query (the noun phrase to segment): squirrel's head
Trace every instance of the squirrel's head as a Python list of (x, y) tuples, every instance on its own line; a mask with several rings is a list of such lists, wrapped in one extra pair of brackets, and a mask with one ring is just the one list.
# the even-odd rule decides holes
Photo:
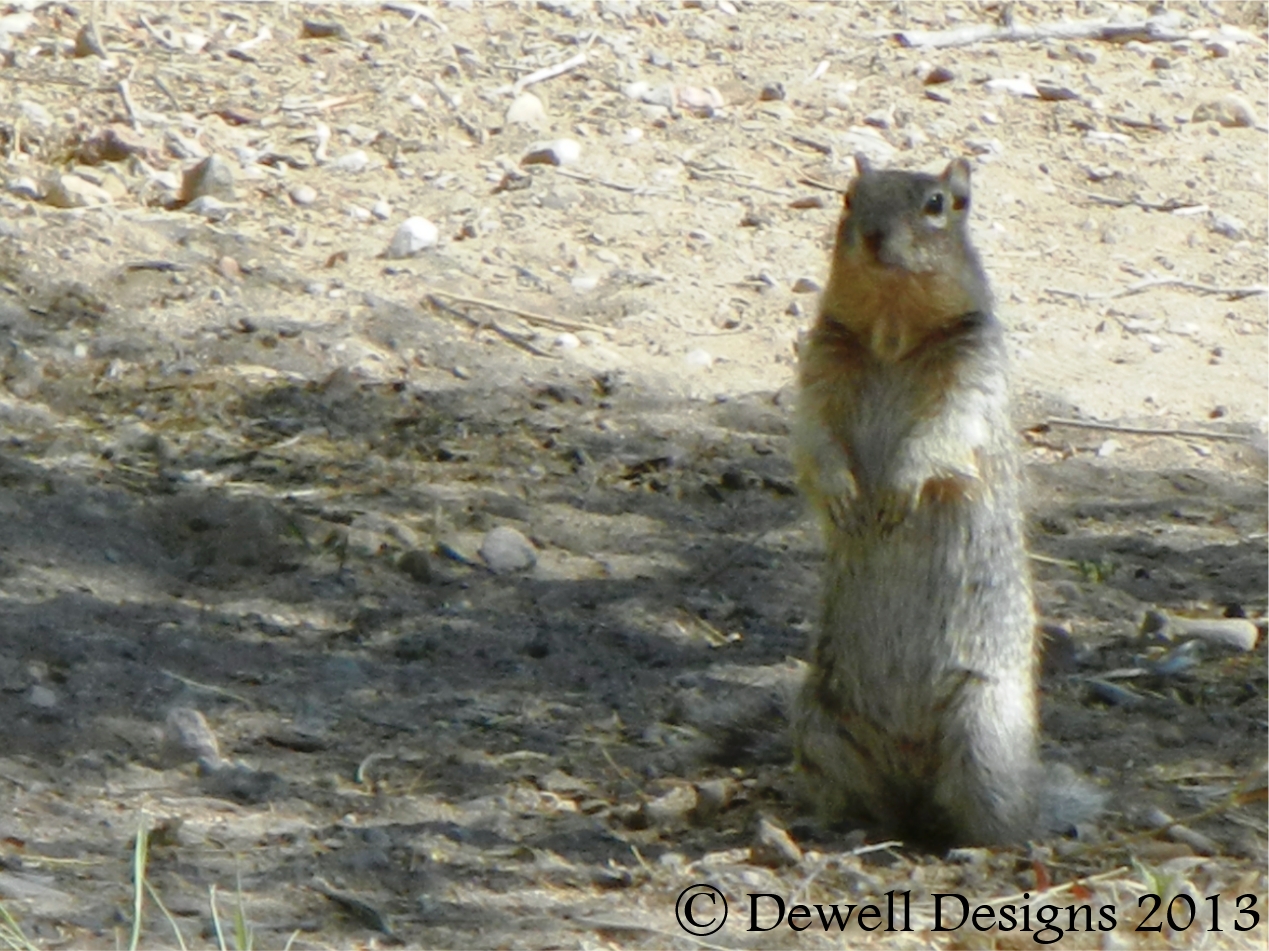
[(963, 267), (972, 253), (968, 242), (967, 221), (971, 198), (970, 167), (964, 159), (954, 159), (940, 175), (874, 169), (863, 155), (855, 156), (858, 173), (844, 197), (844, 211), (837, 234), (838, 253), (855, 258), (859, 264), (875, 263), (886, 268), (897, 268), (918, 274)]

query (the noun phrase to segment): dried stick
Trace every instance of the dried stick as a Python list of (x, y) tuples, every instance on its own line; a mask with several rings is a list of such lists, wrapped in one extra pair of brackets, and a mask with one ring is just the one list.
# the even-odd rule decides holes
[(599, 178), (557, 167), (556, 173), (576, 180), (604, 186), (620, 191), (635, 194), (648, 192), (645, 186), (628, 185)]
[(130, 125), (134, 131), (140, 131), (141, 125), (136, 108), (130, 96), (129, 81), (126, 79), (120, 79), (116, 85), (116, 89), (124, 104), (129, 117)]
[(1247, 442), (1247, 437), (1241, 434), (1182, 429), (1169, 429), (1128, 426), (1095, 421), (1088, 421), (1054, 417), (1046, 419), (1047, 425), (1126, 433), (1134, 435), (1155, 436), (1166, 436), (1182, 438), (1201, 438), (1222, 441)]
[(473, 327), (479, 329), (486, 328), (491, 329), (513, 344), (536, 356), (550, 358), (556, 357), (541, 350), (532, 344), (524, 337), (509, 331), (492, 321), (483, 321), (473, 317), (447, 304), (434, 295), (430, 293), (427, 298), (429, 304), (447, 314), (460, 318)]
[(433, 14), (424, 7), (415, 3), (393, 2), (386, 2), (382, 4), (384, 10), (400, 13), (411, 18), (408, 26), (412, 26), (419, 19), (425, 20), (440, 32), (448, 32), (448, 28), (435, 18)]
[(612, 329), (588, 323), (572, 321), (537, 314), (495, 302), (433, 289), (428, 291), (429, 295), (438, 295), (453, 300), (510, 313), (528, 322), (553, 329), (573, 332), (582, 331), (590, 331), (608, 335)]
[(1151, 18), (1139, 23), (1118, 24), (1103, 20), (1082, 21), (1039, 25), (1015, 25), (999, 27), (984, 24), (943, 31), (900, 31), (895, 35), (902, 45), (909, 47), (949, 48), (970, 45), (981, 42), (1029, 42), (1046, 39), (1090, 39), (1122, 44), (1134, 40), (1144, 42), (1174, 42), (1189, 38), (1188, 34), (1174, 28), (1163, 18)]
[(1157, 287), (1172, 286), (1205, 294), (1220, 294), (1227, 295), (1232, 299), (1239, 299), (1269, 293), (1269, 287), (1262, 285), (1252, 285), (1237, 287), (1224, 287), (1209, 285), (1177, 278), (1163, 278), (1146, 279), (1114, 292), (1095, 294), (1075, 292), (1057, 288), (1045, 288), (1047, 293), (1086, 300), (1109, 300), (1133, 295)]
[(1197, 203), (1189, 202), (1174, 198), (1170, 198), (1161, 203), (1153, 203), (1135, 199), (1124, 199), (1101, 195), (1093, 192), (1079, 191), (1078, 193), (1096, 202), (1114, 207), (1123, 207), (1132, 206), (1141, 208), (1145, 210), (1171, 213), (1183, 209), (1204, 207)]
[(467, 119), (459, 109), (458, 103), (436, 78), (431, 78), (431, 83), (453, 114), (458, 124), (479, 144), (484, 144), (486, 137), (484, 129)]
[(156, 28), (145, 19), (144, 15), (139, 15), (138, 18), (143, 27), (147, 30), (156, 41), (166, 49), (170, 51), (180, 50), (179, 45), (171, 42)]
[(586, 63), (588, 54), (584, 51), (555, 65), (536, 70), (520, 78), (509, 88), (512, 93), (518, 95), (525, 87), (566, 73)]

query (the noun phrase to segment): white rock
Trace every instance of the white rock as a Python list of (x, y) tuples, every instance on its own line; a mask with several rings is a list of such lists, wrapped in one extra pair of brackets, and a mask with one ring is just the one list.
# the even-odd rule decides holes
[(231, 206), (210, 195), (203, 195), (185, 205), (184, 211), (204, 217), (211, 221), (222, 221), (231, 213)]
[(371, 214), (376, 218), (380, 220), (386, 220), (391, 217), (392, 211), (392, 207), (386, 200), (380, 199), (373, 204), (370, 210)]
[(50, 709), (56, 706), (58, 701), (57, 695), (50, 688), (37, 684), (31, 687), (27, 698), (29, 703), (41, 709)]
[(365, 170), (369, 165), (369, 157), (365, 151), (358, 149), (347, 153), (330, 163), (328, 167), (334, 170), (352, 173), (357, 173)]
[(703, 349), (696, 348), (687, 352), (684, 357), (684, 362), (690, 367), (698, 369), (708, 368), (713, 365), (714, 360), (713, 356)]
[(633, 128), (627, 128), (622, 135), (622, 142), (626, 145), (632, 145), (638, 142), (643, 138), (644, 134), (643, 129)]
[(112, 198), (106, 190), (76, 175), (65, 174), (54, 176), (46, 182), (46, 202), (54, 207), (65, 208), (76, 208), (107, 204), (112, 204)]
[(299, 206), (307, 206), (312, 204), (317, 200), (318, 194), (315, 188), (306, 184), (300, 184), (295, 186), (290, 190), (289, 195), (293, 203)]
[(554, 346), (566, 351), (578, 349), (581, 345), (581, 341), (579, 337), (572, 333), (565, 332), (558, 335), (554, 341)]
[(496, 573), (506, 573), (530, 569), (536, 564), (536, 552), (531, 542), (519, 531), (508, 526), (499, 526), (486, 534), (479, 549), (479, 554), (490, 569)]
[(369, 210), (361, 206), (353, 204), (348, 207), (347, 211), (349, 216), (354, 222), (363, 223), (368, 222), (372, 217)]
[(20, 100), (17, 104), (23, 119), (43, 129), (50, 127), (54, 121), (52, 115), (40, 104), (27, 100)]
[(1231, 215), (1220, 213), (1212, 213), (1209, 226), (1211, 231), (1233, 240), (1238, 240), (1244, 236), (1246, 227), (1243, 221)]
[(581, 146), (576, 140), (565, 138), (533, 146), (520, 161), (522, 165), (539, 164), (548, 164), (558, 166), (572, 164), (580, 158)]
[(510, 105), (505, 115), (505, 122), (509, 125), (518, 124), (539, 127), (546, 122), (546, 114), (542, 102), (537, 96), (530, 92), (522, 92)]
[(43, 196), (43, 192), (33, 179), (23, 176), (11, 180), (7, 187), (9, 192), (19, 197), (35, 200), (39, 200)]
[(983, 86), (987, 91), (993, 93), (1004, 93), (1015, 96), (1031, 98), (1039, 98), (1039, 93), (1029, 77), (1025, 76), (1010, 78), (1000, 78), (987, 81)]
[(409, 217), (397, 228), (386, 252), (386, 257), (395, 259), (406, 258), (437, 245), (439, 237), (439, 232), (436, 226), (424, 217)]
[(594, 290), (598, 285), (600, 279), (597, 275), (585, 274), (574, 276), (569, 282), (575, 291), (586, 292)]

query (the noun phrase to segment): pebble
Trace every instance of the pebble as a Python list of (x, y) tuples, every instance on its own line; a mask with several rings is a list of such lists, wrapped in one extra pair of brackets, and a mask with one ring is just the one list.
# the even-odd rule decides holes
[(306, 206), (311, 205), (317, 200), (318, 194), (315, 188), (306, 184), (300, 184), (291, 188), (289, 192), (289, 196), (292, 202), (299, 206)]
[(916, 76), (925, 86), (936, 85), (952, 82), (955, 78), (955, 74), (947, 67), (941, 65), (937, 66), (923, 61), (916, 67)]
[(210, 195), (205, 195), (197, 198), (185, 206), (185, 210), (192, 214), (195, 214), (216, 222), (221, 221), (228, 217), (232, 209), (229, 205)]
[(218, 155), (208, 156), (183, 172), (180, 199), (183, 203), (189, 203), (200, 197), (209, 196), (228, 203), (235, 199), (234, 180), (234, 173), (229, 163)]
[(341, 156), (330, 163), (328, 167), (337, 171), (352, 173), (359, 173), (368, 167), (370, 162), (368, 154), (363, 150), (354, 150)]
[(764, 85), (760, 91), (758, 97), (760, 101), (783, 101), (786, 97), (786, 92), (782, 83), (778, 82), (771, 82)]
[(687, 352), (684, 357), (684, 361), (689, 367), (702, 369), (711, 367), (714, 361), (713, 357), (710, 353), (703, 349), (697, 348)]
[(58, 699), (56, 693), (48, 687), (38, 684), (31, 687), (27, 695), (27, 699), (30, 704), (38, 708), (47, 710), (53, 708), (57, 705)]
[(821, 286), (814, 279), (807, 277), (799, 277), (792, 286), (792, 293), (817, 293), (821, 290)]
[(1040, 99), (1044, 101), (1063, 101), (1078, 100), (1080, 97), (1078, 93), (1068, 87), (1042, 82), (1035, 84)]
[(554, 341), (554, 346), (566, 351), (578, 349), (581, 345), (581, 341), (579, 337), (572, 333), (565, 332), (558, 335)]
[(35, 181), (29, 177), (21, 176), (10, 181), (7, 187), (10, 193), (19, 197), (34, 200), (38, 200), (43, 197), (43, 192)]
[(196, 709), (185, 707), (176, 707), (169, 711), (165, 722), (163, 738), (166, 759), (174, 763), (197, 761), (203, 770), (209, 772), (217, 768), (222, 762), (217, 740), (202, 713)]
[(426, 249), (437, 246), (439, 236), (439, 232), (436, 226), (425, 218), (416, 216), (408, 218), (397, 228), (385, 254), (389, 259), (400, 259), (412, 256)]
[(983, 86), (987, 91), (993, 93), (1004, 93), (1018, 97), (1039, 98), (1039, 93), (1032, 81), (1026, 76), (1009, 78), (1000, 78), (987, 81)]
[(638, 128), (627, 128), (622, 134), (622, 142), (626, 145), (633, 145), (640, 141), (644, 136), (643, 130)]
[(803, 854), (802, 850), (785, 830), (767, 818), (763, 817), (759, 819), (753, 842), (750, 848), (750, 858), (754, 864), (777, 868), (797, 865), (802, 860)]
[(644, 804), (641, 811), (644, 821), (651, 827), (666, 827), (685, 823), (689, 814), (697, 808), (698, 800), (696, 789), (690, 785), (676, 786), (670, 791)]
[(1254, 109), (1244, 98), (1234, 95), (1229, 95), (1203, 103), (1195, 108), (1192, 115), (1192, 122), (1214, 121), (1225, 127), (1256, 127), (1258, 120)]
[(485, 534), (478, 553), (492, 571), (499, 574), (515, 572), (532, 568), (536, 563), (536, 552), (531, 542), (519, 531), (509, 526), (500, 526)]
[(698, 118), (709, 118), (714, 116), (725, 107), (725, 100), (720, 91), (714, 87), (681, 86), (675, 89), (675, 101), (678, 106)]
[(565, 138), (533, 146), (524, 156), (521, 160), (521, 165), (544, 164), (559, 166), (573, 164), (580, 158), (581, 150), (580, 144), (572, 139)]
[(1171, 641), (1183, 638), (1196, 638), (1213, 645), (1226, 647), (1242, 652), (1254, 650), (1260, 634), (1254, 622), (1245, 618), (1215, 618), (1201, 619), (1176, 617), (1159, 610), (1152, 610), (1145, 613), (1140, 630), (1142, 636), (1152, 641)]
[(47, 204), (60, 208), (79, 208), (113, 203), (110, 194), (103, 188), (81, 177), (71, 174), (53, 175), (45, 183), (45, 200)]
[(391, 217), (393, 208), (386, 200), (380, 199), (373, 204), (370, 210), (371, 215), (380, 220), (386, 220)]
[(1209, 224), (1209, 230), (1232, 240), (1238, 240), (1244, 237), (1246, 226), (1241, 220), (1231, 215), (1213, 212)]
[(542, 102), (537, 96), (530, 92), (522, 92), (509, 106), (505, 115), (505, 123), (509, 125), (526, 125), (537, 128), (546, 123), (546, 113)]
[(421, 549), (412, 549), (403, 553), (398, 559), (397, 564), (398, 569), (415, 581), (421, 584), (431, 583), (434, 578), (434, 573), (428, 553)]

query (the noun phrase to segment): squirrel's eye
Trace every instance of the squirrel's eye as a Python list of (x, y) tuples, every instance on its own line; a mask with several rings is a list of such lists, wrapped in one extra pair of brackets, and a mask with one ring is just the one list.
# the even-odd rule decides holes
[(944, 197), (941, 192), (937, 192), (928, 197), (924, 205), (923, 211), (926, 215), (933, 216), (938, 216), (942, 214), (944, 210)]

